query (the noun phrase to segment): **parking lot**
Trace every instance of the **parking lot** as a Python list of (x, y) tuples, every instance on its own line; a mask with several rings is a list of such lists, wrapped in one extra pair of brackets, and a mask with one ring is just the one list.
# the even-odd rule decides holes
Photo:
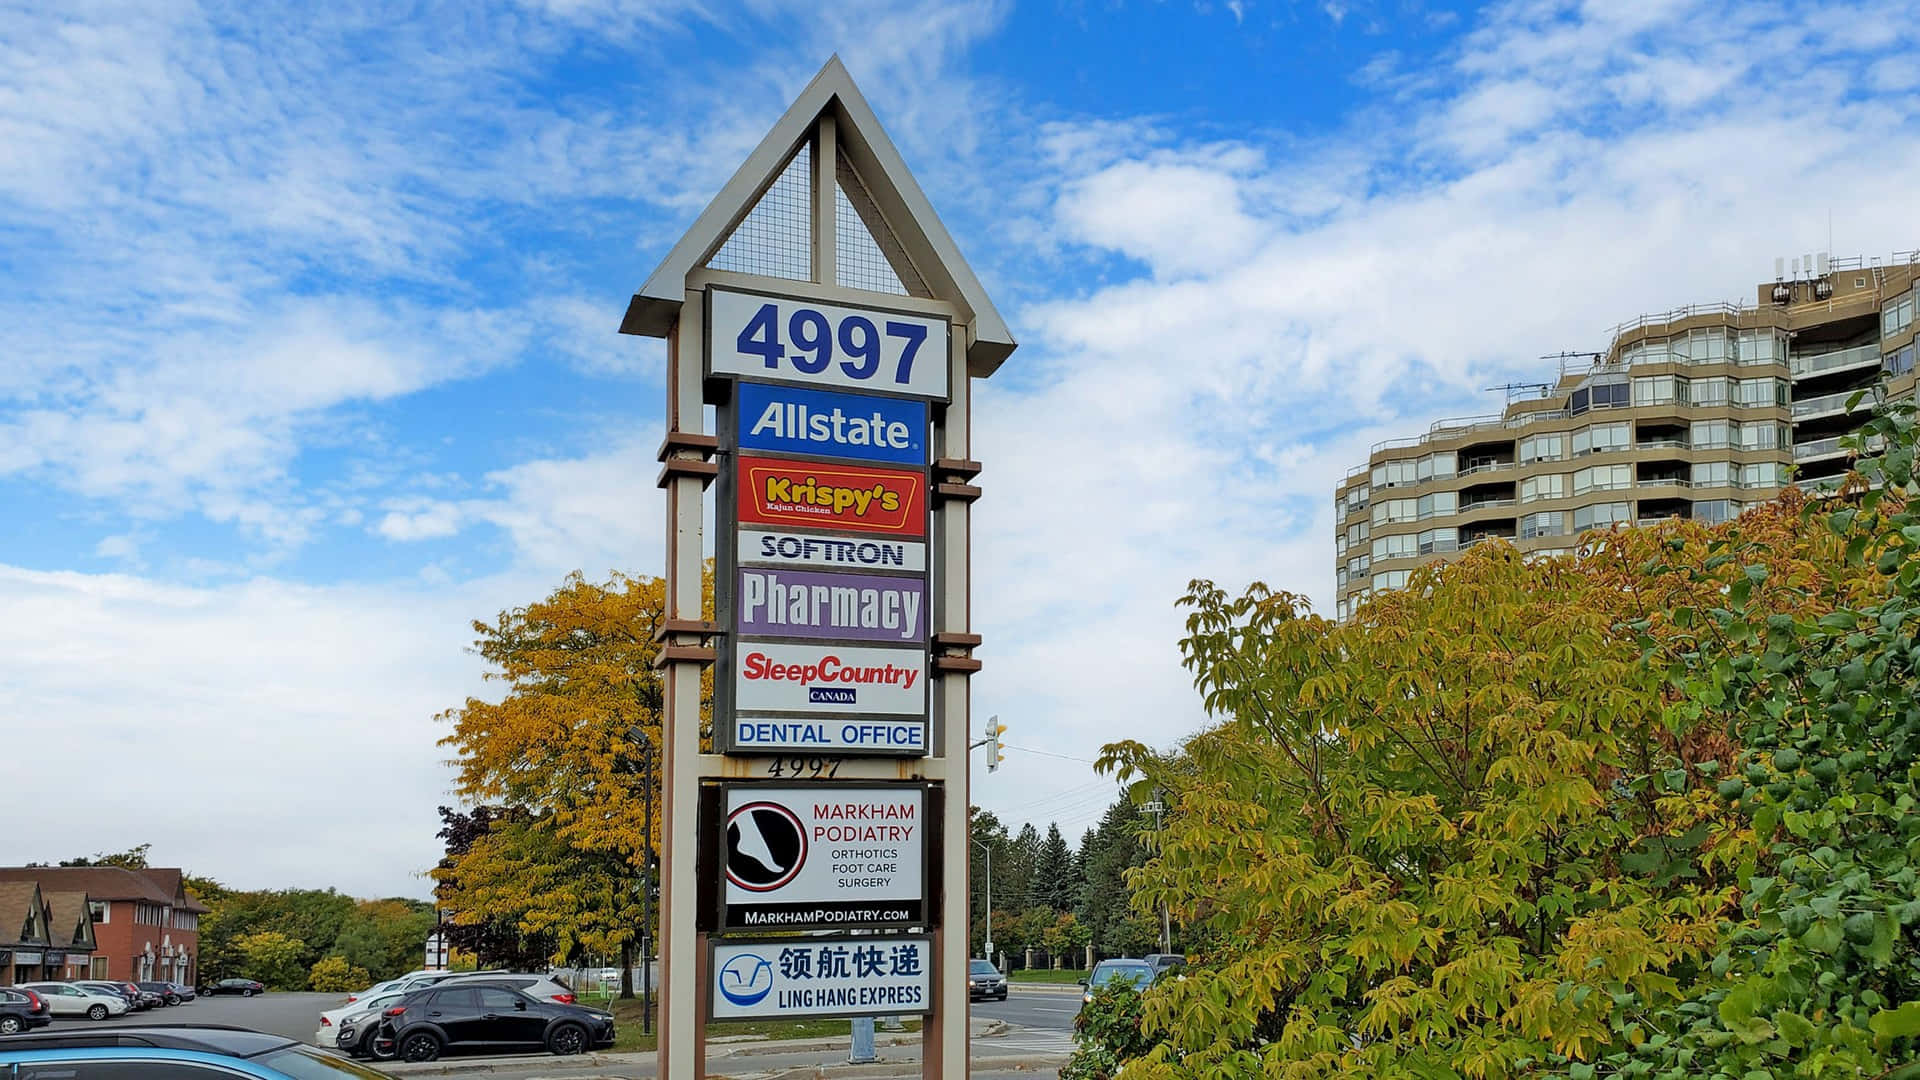
[(344, 993), (270, 993), (250, 998), (234, 996), (201, 997), (192, 1002), (170, 1007), (161, 1007), (100, 1021), (68, 1017), (57, 1018), (49, 1030), (87, 1029), (150, 1023), (235, 1025), (309, 1042), (318, 1025), (320, 1012), (344, 1003)]

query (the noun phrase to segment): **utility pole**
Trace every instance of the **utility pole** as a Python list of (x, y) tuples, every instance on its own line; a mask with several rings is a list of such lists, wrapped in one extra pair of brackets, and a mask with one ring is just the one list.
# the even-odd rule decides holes
[[(1161, 953), (1171, 953), (1170, 916), (1170, 908), (1163, 902), (1162, 907), (1162, 928), (1160, 949)], [(1156, 790), (1154, 798), (1142, 808), (1154, 815), (1156, 834), (1162, 830), (1161, 816), (1165, 806), (1160, 797), (1161, 792)]]

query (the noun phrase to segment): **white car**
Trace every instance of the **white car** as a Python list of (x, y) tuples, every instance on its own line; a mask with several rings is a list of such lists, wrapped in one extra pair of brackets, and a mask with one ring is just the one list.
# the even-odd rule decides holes
[[(338, 1050), (351, 1053), (358, 1050), (365, 1037), (370, 1035), (375, 1025), (357, 1028), (351, 1021), (359, 1020), (365, 1015), (378, 1016), (382, 1010), (404, 998), (406, 994), (394, 988), (362, 997), (356, 1002), (323, 1012), (313, 1039), (315, 1045), (328, 1050)], [(342, 1031), (353, 1031), (351, 1046), (338, 1043)]]
[(359, 992), (350, 994), (344, 999), (348, 1005), (395, 989), (410, 976), (401, 976), (381, 982)]
[(81, 1016), (96, 1020), (104, 1020), (110, 1017), (124, 1015), (131, 1007), (124, 996), (96, 991), (66, 983), (34, 983), (23, 986), (46, 999), (52, 1016)]

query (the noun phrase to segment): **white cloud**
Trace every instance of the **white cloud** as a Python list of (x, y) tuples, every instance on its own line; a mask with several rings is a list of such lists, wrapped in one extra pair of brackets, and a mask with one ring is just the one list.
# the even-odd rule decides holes
[[(467, 620), (506, 606), (494, 584), (431, 592), (394, 587), (317, 588), (262, 578), (211, 588), (175, 586), (129, 576), (34, 572), (0, 565), (0, 605), (12, 614), (0, 631), (13, 676), (0, 682), (0, 728), (8, 732), (8, 761), (38, 765), (7, 770), (11, 796), (27, 806), (71, 806), (79, 789), (99, 813), (46, 813), (10, 846), (19, 858), (58, 859), (152, 842), (156, 858), (243, 887), (334, 886), (359, 895), (426, 895), (426, 884), (412, 876), (437, 859), (435, 802), (451, 801), (433, 714), (482, 689)], [(152, 813), (157, 798), (178, 812)], [(362, 827), (371, 812), (381, 827)]]

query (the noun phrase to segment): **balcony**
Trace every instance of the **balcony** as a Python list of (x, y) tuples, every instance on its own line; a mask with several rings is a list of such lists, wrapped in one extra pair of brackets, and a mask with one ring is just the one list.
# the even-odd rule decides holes
[(1799, 355), (1791, 357), (1789, 365), (1791, 375), (1797, 379), (1827, 372), (1866, 367), (1877, 367), (1882, 362), (1878, 343), (1870, 343), (1862, 345), (1813, 355)]
[(1494, 461), (1475, 462), (1460, 470), (1456, 475), (1462, 478), (1482, 473), (1510, 470), (1515, 468), (1515, 463), (1508, 461)]
[(1463, 514), (1482, 509), (1501, 507), (1511, 507), (1516, 505), (1516, 500), (1510, 497), (1485, 499), (1468, 502), (1464, 501), (1459, 504), (1457, 512)]
[[(1884, 395), (1879, 387), (1867, 387), (1854, 389), (1807, 399), (1793, 401), (1791, 407), (1792, 419), (1797, 422), (1861, 411), (1867, 411), (1879, 404)], [(1850, 409), (1848, 402), (1858, 394), (1861, 400)]]
[(1672, 449), (1685, 450), (1690, 448), (1689, 440), (1682, 438), (1654, 438), (1640, 440), (1633, 446), (1637, 450), (1655, 450)]
[(1848, 447), (1842, 445), (1842, 437), (1836, 436), (1805, 443), (1796, 443), (1792, 449), (1793, 458), (1797, 463), (1824, 459), (1848, 454), (1852, 452)]

